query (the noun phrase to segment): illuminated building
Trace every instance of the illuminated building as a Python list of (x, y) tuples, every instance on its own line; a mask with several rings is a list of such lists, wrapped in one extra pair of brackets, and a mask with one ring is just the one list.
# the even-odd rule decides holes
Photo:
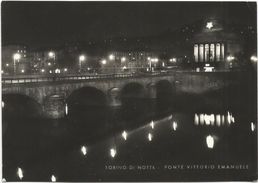
[(193, 64), (194, 68), (198, 68), (202, 69), (208, 66), (215, 68), (215, 70), (222, 69), (228, 69), (233, 67), (233, 62), (239, 61), (239, 57), (238, 57), (241, 53), (242, 49), (241, 44), (241, 40), (232, 32), (226, 30), (223, 24), (219, 20), (215, 19), (209, 19), (204, 22), (202, 30), (194, 36), (193, 41)]

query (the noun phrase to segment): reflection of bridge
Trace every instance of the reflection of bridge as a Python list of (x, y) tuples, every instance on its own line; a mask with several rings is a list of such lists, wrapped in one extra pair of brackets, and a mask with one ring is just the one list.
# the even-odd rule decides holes
[(209, 90), (221, 88), (234, 80), (237, 81), (236, 78), (232, 77), (232, 73), (221, 72), (211, 73), (181, 72), (176, 72), (172, 73), (146, 74), (137, 74), (95, 75), (72, 75), (53, 77), (42, 76), (10, 77), (2, 77), (2, 91), (3, 95), (8, 94), (19, 94), (28, 96), (36, 101), (43, 106), (44, 113), (48, 117), (55, 118), (62, 117), (65, 112), (65, 101), (73, 92), (86, 87), (94, 88), (104, 93), (110, 106), (117, 106), (121, 104), (120, 99), (120, 91), (128, 85), (128, 84), (135, 83), (143, 87), (145, 97), (156, 98), (157, 84), (162, 81), (166, 81), (175, 91), (179, 91), (195, 93), (201, 93)]

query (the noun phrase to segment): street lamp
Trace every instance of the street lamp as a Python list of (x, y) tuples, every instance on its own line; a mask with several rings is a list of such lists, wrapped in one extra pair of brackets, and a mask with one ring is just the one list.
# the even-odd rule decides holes
[(80, 55), (79, 58), (79, 72), (81, 72), (82, 62), (84, 62), (86, 58), (84, 55)]
[(109, 60), (114, 60), (115, 58), (116, 57), (112, 54), (109, 55)]
[(104, 59), (100, 62), (104, 65), (107, 63), (105, 59)]
[(235, 57), (230, 55), (227, 57), (227, 61), (231, 61), (235, 59)]
[(172, 58), (168, 61), (175, 63), (176, 62), (176, 58)]
[(15, 53), (13, 56), (14, 64), (13, 62), (14, 68), (14, 74), (16, 74), (16, 61), (20, 62), (18, 61), (21, 59), (21, 55), (19, 53)]
[(51, 50), (48, 54), (49, 58), (54, 58), (55, 60), (55, 53), (52, 51)]
[(251, 61), (256, 62), (258, 61), (258, 60), (257, 56), (251, 56), (250, 60), (251, 58)]
[(121, 62), (125, 62), (126, 60), (125, 56), (124, 58), (123, 56), (121, 59)]

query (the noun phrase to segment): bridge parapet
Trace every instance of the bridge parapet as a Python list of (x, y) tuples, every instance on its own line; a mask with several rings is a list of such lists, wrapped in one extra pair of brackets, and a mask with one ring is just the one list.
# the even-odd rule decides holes
[[(85, 87), (92, 87), (101, 91), (106, 95), (110, 105), (113, 106), (118, 106), (122, 104), (119, 98), (121, 89), (130, 83), (138, 83), (144, 87), (147, 92), (147, 97), (152, 98), (156, 98), (156, 83), (162, 80), (166, 80), (175, 86), (176, 92), (200, 93), (220, 88), (237, 81), (236, 79), (242, 76), (234, 73), (219, 72), (209, 73), (185, 72), (172, 72), (174, 73), (134, 74), (106, 75), (85, 75), (54, 77), (47, 77), (37, 78), (33, 77), (29, 78), (14, 78), (6, 77), (2, 78), (2, 94), (22, 94), (32, 98), (47, 109), (48, 99), (54, 96), (59, 96), (59, 100), (54, 100), (56, 106), (53, 106), (48, 109), (49, 114), (53, 108), (53, 116), (59, 117), (63, 116), (65, 100), (75, 91)], [(60, 102), (61, 95), (64, 102)]]

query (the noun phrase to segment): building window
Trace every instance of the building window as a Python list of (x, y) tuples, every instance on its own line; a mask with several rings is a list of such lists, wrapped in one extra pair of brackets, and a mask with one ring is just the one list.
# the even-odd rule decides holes
[(219, 61), (220, 61), (220, 44), (218, 42), (216, 45), (216, 60)]
[(214, 61), (215, 57), (215, 48), (214, 44), (210, 44), (210, 61)]
[(195, 62), (198, 62), (198, 45), (196, 43), (194, 46), (194, 56)]
[(199, 49), (199, 59), (202, 63), (203, 62), (203, 58), (204, 50), (203, 52), (204, 48), (203, 44), (200, 44)]
[(207, 44), (205, 44), (205, 53), (204, 51), (205, 55), (204, 53), (205, 59), (204, 59), (206, 63), (209, 59), (209, 45)]
[(224, 44), (221, 44), (221, 59), (224, 60)]

